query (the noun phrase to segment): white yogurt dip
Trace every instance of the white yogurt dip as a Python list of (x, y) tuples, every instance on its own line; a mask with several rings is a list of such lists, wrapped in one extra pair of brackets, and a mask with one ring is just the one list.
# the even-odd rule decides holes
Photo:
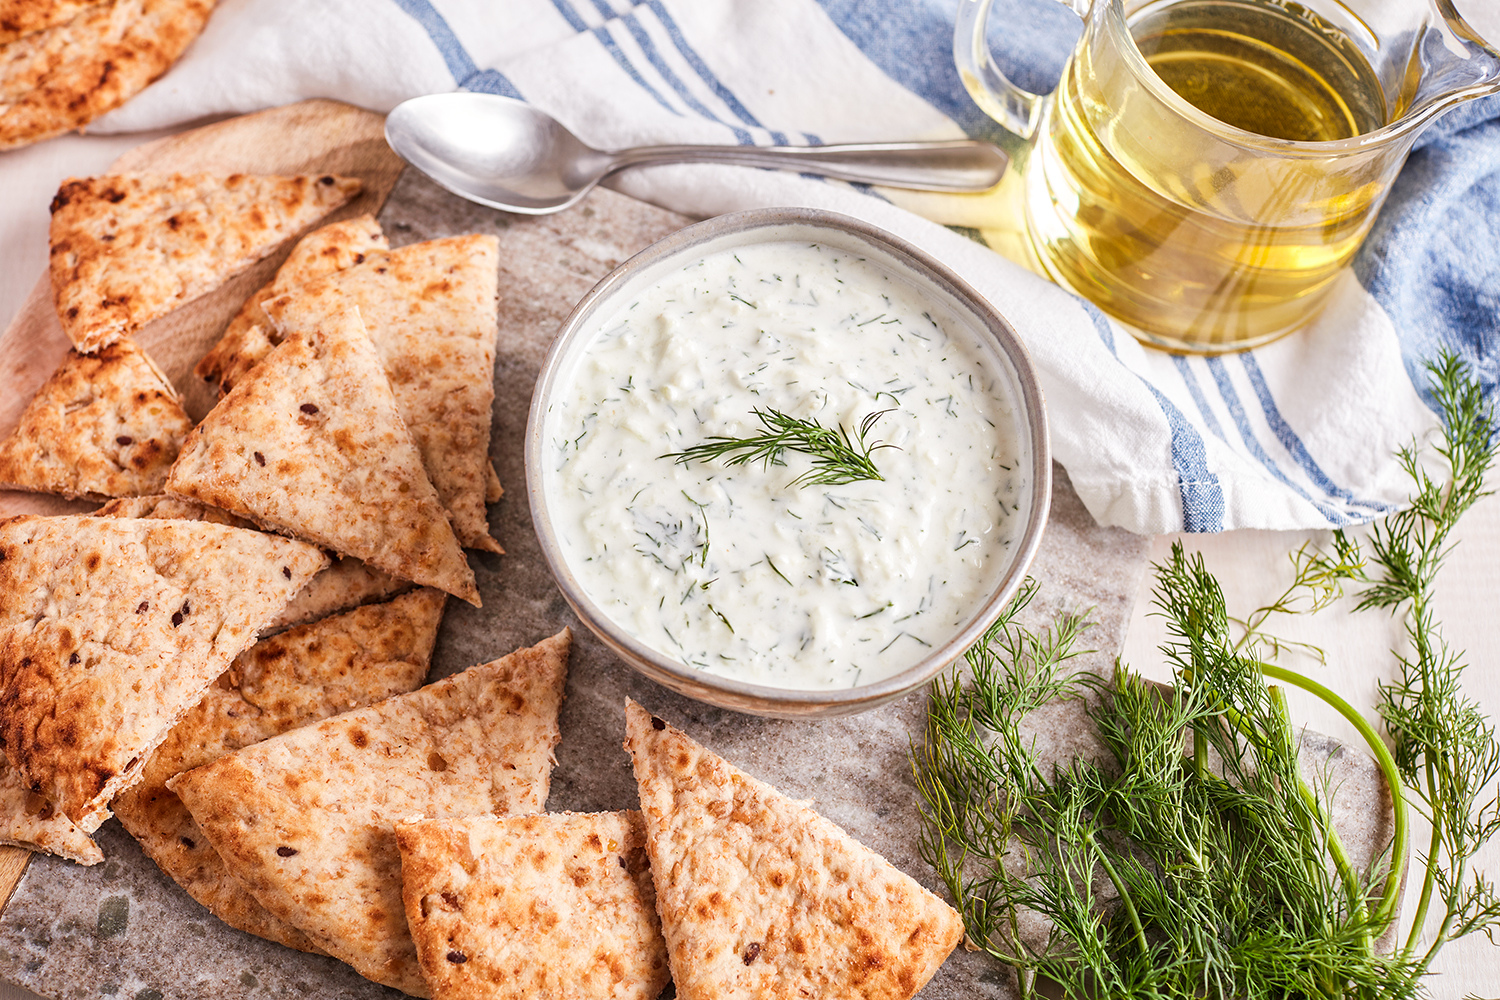
[[(1008, 567), (1026, 496), (1017, 410), (992, 355), (968, 326), (928, 305), (915, 287), (863, 256), (820, 244), (772, 243), (716, 252), (662, 278), (600, 325), (561, 384), (547, 413), (544, 490), (567, 566), (601, 611), (650, 648), (701, 670), (753, 683), (799, 689), (844, 688), (881, 680), (915, 663), (970, 622)], [(842, 428), (853, 438), (870, 414), (880, 413), (865, 438), (881, 478), (831, 486), (803, 485), (813, 458), (788, 450), (779, 465), (728, 465), (723, 458), (682, 464), (669, 457), (714, 437), (742, 438), (764, 433), (756, 408)]]

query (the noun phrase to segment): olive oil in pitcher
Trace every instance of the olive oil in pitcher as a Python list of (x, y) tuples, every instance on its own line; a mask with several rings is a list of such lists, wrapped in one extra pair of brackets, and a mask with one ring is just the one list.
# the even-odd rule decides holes
[[(1249, 0), (1170, 0), (1147, 5), (1129, 19), (1130, 37), (1113, 46), (1081, 47), (1067, 65), (1027, 169), (1027, 222), (1033, 248), (1053, 277), (1067, 283), (1163, 347), (1210, 352), (1262, 343), (1305, 323), (1362, 240), (1387, 189), (1384, 172), (1278, 142), (1319, 143), (1346, 139), (1381, 128), (1389, 117), (1380, 83), (1358, 48), (1340, 31), (1299, 5)], [(1125, 64), (1140, 55), (1171, 93), (1142, 83), (1138, 70)], [(1195, 123), (1180, 100), (1203, 113)]]

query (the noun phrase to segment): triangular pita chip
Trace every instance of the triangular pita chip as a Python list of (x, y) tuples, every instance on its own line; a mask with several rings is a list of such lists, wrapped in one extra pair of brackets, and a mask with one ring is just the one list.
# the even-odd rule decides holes
[(463, 545), (498, 552), (501, 546), (490, 536), (485, 508), (497, 330), (498, 243), (494, 236), (466, 235), (405, 246), (385, 254), (370, 254), (364, 263), (311, 282), (262, 305), (285, 336), (316, 329), (343, 310), (357, 306), (383, 362), (403, 416), (420, 451), (426, 469)]
[[(315, 620), (368, 603), (385, 600), (411, 589), (414, 585), (411, 581), (392, 576), (351, 557), (336, 559), (332, 565), (312, 578), (307, 584), (263, 630), (268, 632)], [(221, 509), (178, 497), (159, 494), (149, 496), (114, 499), (94, 512), (94, 516), (204, 520), (240, 527), (253, 527), (253, 523)]]
[(0, 523), (0, 744), (26, 783), (86, 832), (93, 832), (108, 815), (108, 801), (139, 778), (145, 759), (264, 624), (328, 561), (321, 551), (302, 542), (204, 522), (115, 519), (86, 516), (20, 517)]
[(633, 702), (628, 702), (626, 749), (631, 752), (648, 836), (648, 851), (677, 994), (683, 1000), (726, 1000), (757, 997), (863, 997), (908, 1000), (929, 980), (963, 935), (961, 919), (951, 907), (817, 813), (727, 763)]
[(362, 186), (357, 179), (327, 175), (270, 176), (197, 174), (124, 174), (64, 181), (52, 203), (50, 268), (53, 296), (64, 330), (79, 350), (89, 354), (209, 291), (272, 251), (278, 244), (353, 197)]
[(304, 931), (316, 944), (369, 978), (417, 996), (429, 996), (405, 920), (395, 823), (415, 818), (540, 812), (548, 792), (570, 636), (567, 630), (537, 645), (381, 703), (289, 732), (239, 751), (169, 781), (235, 877), (274, 915)]
[(330, 317), (318, 330), (287, 340), (251, 371), (192, 431), (167, 479), (167, 492), (203, 502), (358, 558), (393, 575), (446, 591), (480, 606), (474, 579), (396, 406), (378, 358), (355, 312)]
[(143, 351), (130, 342), (118, 342), (91, 356), (72, 351), (27, 406), (15, 431), (0, 444), (0, 487), (61, 494), (70, 498), (132, 496), (159, 492), (192, 424), (172, 387)]
[(436, 1000), (597, 1000), (655, 1000), (669, 979), (666, 951), (657, 918), (640, 814), (631, 811), (588, 814), (565, 813), (516, 817), (481, 816), (403, 823), (396, 826), (407, 920), (425, 977)]
[(165, 787), (170, 777), (291, 729), (417, 689), (426, 675), (447, 595), (423, 588), (381, 605), (370, 605), (281, 633), (245, 650), (149, 758), (140, 782), (113, 801), (114, 814), (157, 864), (210, 912), (233, 927), (305, 951), (318, 949), (299, 931), (270, 914), (233, 878), (179, 798)]
[[(10, 30), (19, 37), (0, 51), (0, 149), (8, 149), (45, 139), (79, 127), (121, 104), (162, 75), (202, 30), (214, 6), (214, 0), (122, 0), (85, 6), (66, 0), (8, 0), (0, 6), (0, 16), (11, 6), (36, 11)], [(0, 22), (0, 37), (4, 36), (7, 22)], [(69, 11), (77, 15), (64, 20)]]
[(0, 843), (55, 854), (84, 865), (93, 865), (104, 861), (104, 854), (91, 838), (55, 808), (41, 795), (27, 788), (20, 774), (0, 755)]
[(373, 215), (365, 215), (324, 226), (308, 234), (298, 242), (271, 282), (250, 297), (229, 324), (218, 343), (198, 363), (194, 370), (199, 377), (217, 385), (221, 393), (227, 393), (236, 383), (283, 339), (261, 307), (261, 302), (286, 292), (305, 283), (362, 262), (368, 253), (388, 249), (388, 243)]

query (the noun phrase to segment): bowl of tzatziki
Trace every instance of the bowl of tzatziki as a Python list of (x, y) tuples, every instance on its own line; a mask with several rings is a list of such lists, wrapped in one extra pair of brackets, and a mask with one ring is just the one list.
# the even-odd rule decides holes
[(694, 699), (753, 714), (790, 717), (863, 711), (907, 693), (949, 665), (992, 624), (1019, 586), (1041, 537), (1050, 498), (1050, 458), (1042, 396), (1025, 351), (1005, 318), (954, 273), (913, 245), (859, 220), (811, 209), (772, 209), (726, 215), (680, 230), (627, 261), (599, 283), (570, 314), (543, 365), (532, 401), (526, 443), (527, 492), (541, 548), (564, 596), (588, 629), (645, 676)]

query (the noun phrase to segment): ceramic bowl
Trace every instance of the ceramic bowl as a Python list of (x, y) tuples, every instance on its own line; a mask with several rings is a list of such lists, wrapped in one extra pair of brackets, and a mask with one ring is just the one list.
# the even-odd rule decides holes
[[(1029, 358), (1011, 326), (994, 307), (945, 266), (906, 241), (857, 219), (811, 209), (768, 209), (731, 214), (692, 225), (660, 241), (620, 265), (581, 300), (565, 322), (542, 366), (530, 409), (525, 458), (529, 502), (541, 548), (564, 596), (582, 621), (620, 657), (651, 680), (691, 698), (746, 713), (781, 718), (841, 715), (864, 711), (897, 698), (930, 681), (985, 632), (1018, 589), (1040, 541), (1051, 495), (1051, 462), (1043, 400)], [(966, 624), (892, 676), (840, 690), (774, 687), (721, 677), (685, 664), (646, 645), (619, 626), (591, 596), (570, 565), (548, 499), (546, 458), (550, 451), (547, 423), (554, 397), (566, 387), (585, 349), (613, 314), (663, 276), (706, 254), (764, 242), (811, 241), (860, 255), (905, 282), (958, 323), (967, 325), (988, 354), (1017, 411), (1018, 451), (1025, 481), (1008, 560), (992, 589)]]

